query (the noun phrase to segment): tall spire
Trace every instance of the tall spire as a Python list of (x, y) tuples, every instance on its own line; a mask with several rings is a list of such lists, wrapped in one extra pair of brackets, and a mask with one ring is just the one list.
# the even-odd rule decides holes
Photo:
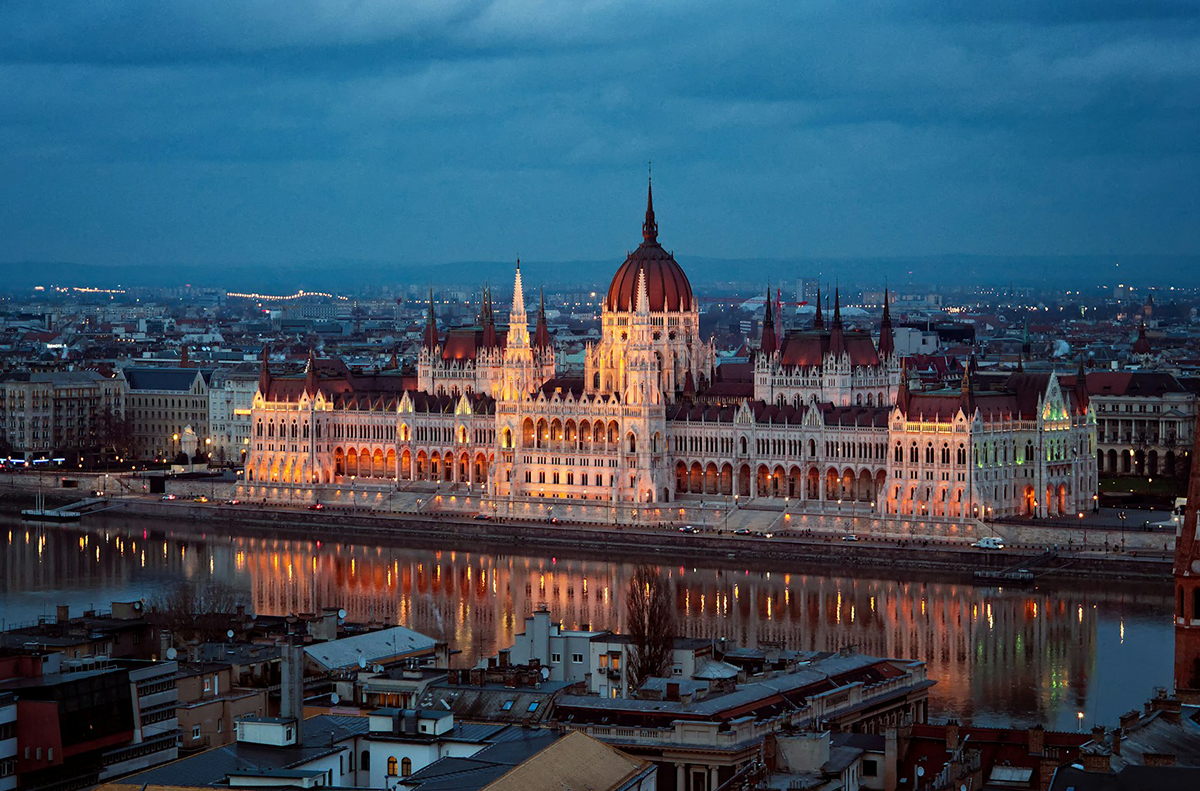
[(530, 343), (528, 331), (528, 324), (519, 258), (518, 257), (515, 271), (512, 304), (510, 310), (510, 315), (507, 346), (510, 349), (528, 348)]
[(652, 192), (652, 178), (648, 175), (648, 187), (647, 206), (645, 218), (643, 226), (643, 237), (645, 242), (650, 243), (657, 243), (657, 236), (658, 230), (653, 207)]
[(267, 399), (271, 381), (268, 363), (269, 353), (269, 344), (264, 343), (262, 354), (259, 382), (259, 390), (263, 397)]
[(773, 310), (771, 299), (771, 291), (768, 285), (766, 302), (759, 348), (760, 353), (768, 356), (773, 354), (777, 350), (778, 346)]
[(908, 379), (907, 358), (902, 359), (899, 384), (897, 392), (897, 406), (903, 413), (907, 415), (909, 408), (909, 398), (910, 394), (909, 390)]
[(425, 331), (424, 332), (423, 344), (426, 349), (432, 350), (438, 346), (439, 342), (439, 337), (434, 310), (434, 297), (433, 290), (430, 288), (429, 297), (429, 306), (427, 314)]
[(839, 355), (845, 352), (845, 347), (843, 327), (840, 311), (840, 298), (838, 290), (835, 287), (835, 295), (833, 316), (831, 323), (830, 346), (830, 353)]
[(1074, 389), (1076, 405), (1076, 408), (1079, 415), (1086, 415), (1090, 398), (1088, 393), (1083, 352), (1079, 357)]
[(489, 349), (498, 346), (493, 308), (491, 299), (490, 286), (485, 286), (483, 295), (482, 318), (482, 325), (483, 329), (482, 342), (483, 347)]
[(889, 302), (890, 297), (888, 288), (885, 286), (884, 304), (881, 322), (878, 349), (880, 356), (886, 358), (892, 356), (895, 350), (894, 343), (894, 336), (890, 314)]
[(649, 301), (646, 277), (645, 264), (639, 265), (637, 284), (637, 291), (635, 295), (634, 312), (639, 316), (648, 316), (649, 312)]
[(820, 287), (818, 282), (816, 293), (816, 310), (814, 318), (813, 329), (824, 329), (824, 321), (822, 307)]
[(1145, 321), (1143, 318), (1140, 323), (1137, 337), (1132, 350), (1134, 354), (1141, 355), (1148, 355), (1152, 353), (1152, 349), (1146, 334), (1146, 328)]
[(969, 417), (973, 412), (973, 386), (972, 377), (974, 365), (974, 358), (972, 354), (964, 367), (964, 371), (961, 383), (961, 406), (964, 413)]
[(550, 347), (550, 339), (545, 311), (544, 289), (539, 288), (539, 306), (534, 341), (535, 348), (546, 349)]

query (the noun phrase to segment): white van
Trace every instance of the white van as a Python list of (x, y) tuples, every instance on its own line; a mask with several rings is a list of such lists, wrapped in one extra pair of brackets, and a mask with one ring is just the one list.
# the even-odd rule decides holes
[(1000, 550), (1004, 549), (1004, 543), (999, 537), (992, 536), (988, 537), (984, 537), (973, 543), (971, 546), (982, 549), (991, 550)]

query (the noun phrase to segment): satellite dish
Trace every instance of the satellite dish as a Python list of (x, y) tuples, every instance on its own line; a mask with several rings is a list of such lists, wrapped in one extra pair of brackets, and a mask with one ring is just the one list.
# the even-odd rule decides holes
[(339, 619), (345, 619), (347, 616), (347, 611), (343, 608), (339, 609), (337, 614)]
[(916, 770), (917, 777), (923, 777), (925, 773), (925, 770), (923, 766), (918, 766)]
[(375, 664), (372, 668), (373, 672), (378, 673), (383, 673), (385, 669), (383, 665), (379, 664)]
[(358, 664), (361, 669), (365, 669), (367, 664), (365, 657), (359, 656), (358, 660)]
[(330, 695), (331, 704), (336, 706), (340, 701), (340, 696), (335, 692)]
[(234, 636), (234, 632), (232, 629), (228, 630), (227, 631), (227, 638), (232, 639)]
[(549, 668), (543, 667), (540, 671), (541, 676), (543, 681), (549, 680), (550, 673)]
[(173, 647), (167, 648), (166, 655), (167, 659), (172, 661), (176, 659), (178, 654), (177, 650)]

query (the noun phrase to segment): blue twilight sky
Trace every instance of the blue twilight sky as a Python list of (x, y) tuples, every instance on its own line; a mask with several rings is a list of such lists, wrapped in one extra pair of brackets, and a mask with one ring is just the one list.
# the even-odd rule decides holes
[(654, 162), (656, 202), (663, 241), (682, 255), (722, 257), (1198, 253), (1200, 244), (1200, 2), (1161, 0), (818, 0), (715, 2), (704, 0), (347, 0), (340, 2), (9, 0), (0, 9), (0, 260), (150, 263), (290, 262), (338, 258), (396, 261), (618, 259), (639, 241), (647, 159)]

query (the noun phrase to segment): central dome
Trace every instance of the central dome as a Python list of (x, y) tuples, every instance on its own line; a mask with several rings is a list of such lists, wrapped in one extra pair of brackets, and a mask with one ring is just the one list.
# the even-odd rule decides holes
[(608, 310), (632, 312), (636, 306), (639, 273), (644, 271), (650, 312), (660, 312), (689, 311), (693, 309), (694, 297), (689, 281), (682, 268), (674, 259), (657, 241), (657, 230), (652, 203), (652, 192), (648, 189), (648, 201), (645, 221), (643, 227), (643, 243), (627, 257), (612, 279), (605, 304)]

